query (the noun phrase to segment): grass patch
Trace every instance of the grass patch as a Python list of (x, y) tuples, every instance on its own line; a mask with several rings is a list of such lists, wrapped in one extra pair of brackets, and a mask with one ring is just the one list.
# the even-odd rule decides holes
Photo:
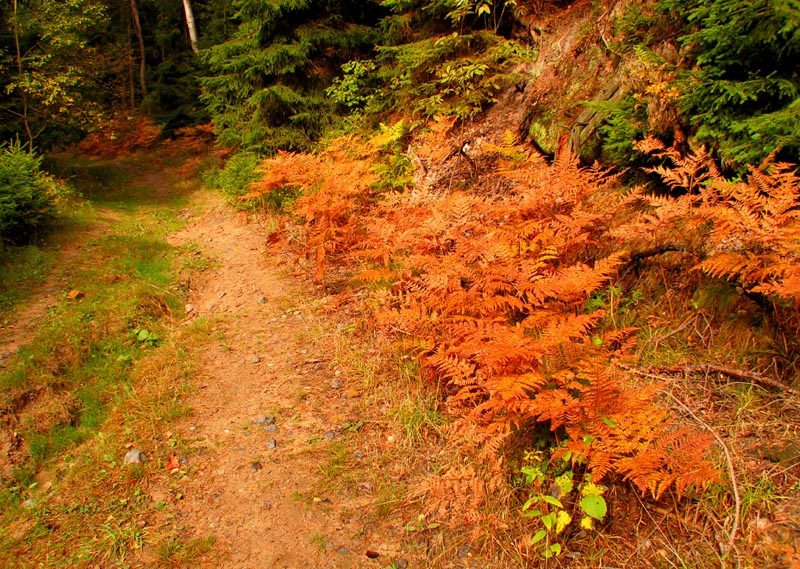
[(213, 550), (214, 544), (214, 538), (210, 536), (185, 540), (178, 537), (167, 539), (159, 543), (156, 549), (157, 556), (160, 562), (170, 566), (188, 566)]
[(14, 307), (29, 297), (32, 291), (44, 282), (54, 267), (55, 257), (54, 251), (37, 245), (27, 245), (18, 247), (0, 247), (0, 325), (7, 325), (9, 314)]
[[(136, 564), (147, 547), (165, 564), (184, 564), (205, 554), (213, 545), (210, 539), (189, 541), (165, 534), (170, 524), (159, 523), (172, 506), (154, 504), (146, 489), (180, 441), (158, 435), (169, 431), (169, 422), (187, 413), (182, 400), (190, 390), (191, 369), (180, 338), (172, 332), (173, 317), (184, 309), (178, 286), (178, 251), (166, 243), (166, 235), (181, 225), (174, 213), (184, 197), (169, 194), (153, 203), (156, 188), (129, 184), (138, 171), (136, 167), (71, 162), (65, 165), (85, 199), (80, 208), (89, 227), (108, 222), (109, 230), (77, 235), (85, 228), (64, 226), (61, 237), (85, 240), (68, 266), (61, 267), (68, 289), (81, 292), (75, 299), (66, 295), (44, 315), (31, 341), (21, 347), (8, 369), (0, 375), (0, 407), (4, 416), (0, 435), (11, 449), (6, 466), (0, 466), (0, 567), (16, 567), (23, 558), (26, 564), (97, 566)], [(14, 273), (4, 271), (0, 287), (0, 307), (17, 305), (22, 297), (2, 296), (4, 289), (43, 282), (56, 259), (48, 250), (18, 250)], [(124, 464), (123, 457), (131, 446), (142, 449), (148, 459), (142, 464)]]

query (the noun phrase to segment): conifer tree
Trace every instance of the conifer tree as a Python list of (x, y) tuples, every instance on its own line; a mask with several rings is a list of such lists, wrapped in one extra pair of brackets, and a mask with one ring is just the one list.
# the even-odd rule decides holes
[(778, 150), (781, 158), (796, 162), (800, 160), (800, 24), (800, 4), (794, 0), (756, 0), (745, 2), (737, 0), (662, 0), (662, 6), (685, 18), (689, 24), (689, 31), (681, 39), (695, 68), (684, 77), (681, 102), (684, 114), (695, 127), (698, 141), (717, 149), (722, 157), (737, 166), (760, 163), (769, 153)]
[(378, 6), (366, 0), (342, 0), (335, 2), (319, 0), (234, 0), (236, 29), (230, 40), (212, 47), (203, 53), (210, 72), (201, 81), (203, 89), (202, 99), (213, 119), (221, 144), (251, 149), (268, 155), (279, 149), (303, 149), (319, 135), (329, 120), (330, 106), (323, 93), (342, 63), (371, 48), (375, 41), (375, 30), (369, 25), (376, 22)]

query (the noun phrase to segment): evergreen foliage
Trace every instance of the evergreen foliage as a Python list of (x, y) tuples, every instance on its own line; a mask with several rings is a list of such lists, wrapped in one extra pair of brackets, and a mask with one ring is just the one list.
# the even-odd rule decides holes
[(243, 151), (236, 154), (229, 159), (224, 168), (217, 173), (211, 181), (213, 185), (220, 189), (229, 201), (234, 204), (244, 204), (237, 198), (249, 192), (249, 185), (257, 180), (259, 176), (255, 172), (260, 160), (259, 156), (253, 152)]
[[(626, 13), (620, 20), (623, 48), (635, 50), (642, 72), (634, 81), (634, 92), (624, 101), (607, 109), (611, 113), (603, 131), (605, 155), (617, 163), (626, 165), (637, 162), (637, 155), (630, 141), (650, 133), (671, 144), (672, 132), (660, 132), (652, 116), (653, 107), (662, 110), (668, 106), (673, 125), (680, 122), (689, 127), (697, 146), (705, 145), (721, 158), (724, 166), (745, 173), (747, 165), (759, 164), (774, 151), (781, 160), (800, 161), (800, 5), (794, 0), (757, 0), (750, 2), (731, 0), (658, 0), (659, 18), (652, 15), (636, 19)], [(667, 37), (663, 21), (678, 29), (683, 59), (678, 65), (666, 63), (647, 49)], [(663, 23), (659, 27), (653, 23), (658, 19)]]
[(725, 0), (680, 2), (665, 0), (664, 5), (685, 17), (693, 29), (680, 40), (694, 61), (696, 69), (687, 74), (682, 85), (681, 108), (696, 128), (697, 140), (719, 149), (721, 156), (737, 165), (760, 163), (766, 156), (775, 151), (782, 157), (797, 162), (800, 158), (800, 7), (795, 0), (757, 0), (749, 2)]
[(479, 31), (466, 35), (455, 33), (442, 37), (427, 38), (397, 46), (387, 46), (379, 48), (377, 60), (382, 64), (383, 85), (381, 90), (383, 109), (398, 108), (417, 113), (429, 118), (440, 115), (468, 118), (474, 116), (495, 101), (495, 97), (504, 86), (513, 82), (518, 76), (512, 71), (515, 64), (531, 58), (532, 52), (513, 40), (505, 40), (492, 33)]
[(368, 51), (375, 42), (375, 31), (369, 24), (374, 22), (374, 6), (369, 3), (355, 1), (325, 2), (318, 0), (236, 0), (235, 5), (237, 27), (231, 39), (206, 51), (204, 57), (210, 71), (209, 75), (201, 79), (203, 90), (202, 99), (213, 119), (221, 144), (250, 149), (268, 155), (279, 149), (303, 149), (321, 134), (326, 125), (330, 123), (330, 102), (324, 97), (324, 89), (329, 86), (336, 70), (344, 62)]
[(52, 179), (40, 170), (42, 157), (25, 151), (20, 143), (15, 143), (0, 147), (0, 240), (19, 242), (31, 237), (33, 233), (44, 225), (54, 212), (54, 202), (57, 185)]

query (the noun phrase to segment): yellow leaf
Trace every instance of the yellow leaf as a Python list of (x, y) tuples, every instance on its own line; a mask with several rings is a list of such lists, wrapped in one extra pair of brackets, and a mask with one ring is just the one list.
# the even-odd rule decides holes
[(571, 516), (565, 511), (561, 509), (557, 515), (555, 528), (556, 534), (560, 534), (569, 524), (572, 520)]

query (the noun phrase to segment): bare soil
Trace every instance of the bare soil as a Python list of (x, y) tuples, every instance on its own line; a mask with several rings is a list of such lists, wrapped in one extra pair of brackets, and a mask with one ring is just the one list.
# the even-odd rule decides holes
[(315, 288), (282, 276), (278, 260), (269, 256), (263, 231), (210, 193), (198, 193), (188, 214), (190, 223), (171, 239), (175, 246), (194, 244), (192, 255), (210, 260), (211, 268), (193, 275), (187, 300), (186, 326), (197, 325), (196, 319), (206, 319), (212, 333), (191, 350), (198, 372), (196, 393), (186, 402), (192, 409), (190, 418), (177, 424), (173, 436), (189, 440), (188, 475), (165, 480), (164, 488), (154, 491), (154, 502), (180, 495), (177, 506), (180, 523), (191, 537), (214, 536), (218, 554), (207, 560), (208, 567), (385, 567), (404, 555), (398, 537), (385, 534), (374, 514), (376, 482), (371, 479), (385, 434), (378, 428), (366, 425), (359, 386), (334, 362), (335, 327), (318, 316), (318, 308), (326, 299), (307, 294)]

